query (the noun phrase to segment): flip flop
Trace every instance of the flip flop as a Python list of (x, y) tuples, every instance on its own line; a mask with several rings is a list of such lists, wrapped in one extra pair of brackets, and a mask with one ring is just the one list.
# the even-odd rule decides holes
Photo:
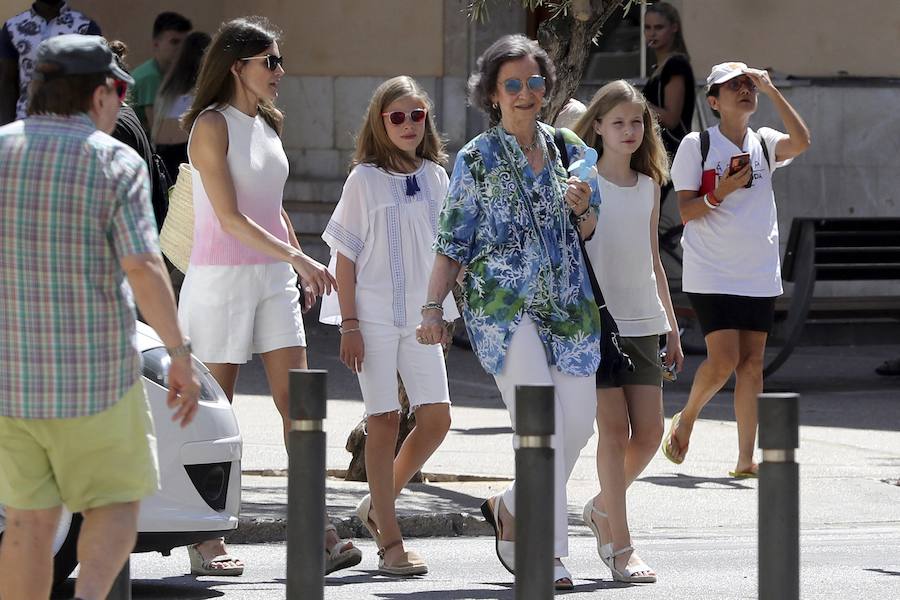
[(742, 471), (729, 471), (728, 473), (731, 478), (740, 479), (754, 478), (758, 478), (758, 471), (748, 470), (744, 470)]
[(661, 449), (664, 455), (669, 461), (675, 464), (682, 464), (685, 458), (687, 451), (687, 445), (684, 449), (684, 454), (680, 457), (676, 457), (671, 451), (670, 447), (675, 439), (674, 434), (680, 420), (681, 412), (679, 412), (674, 414), (671, 420), (670, 427), (666, 435), (663, 440)]

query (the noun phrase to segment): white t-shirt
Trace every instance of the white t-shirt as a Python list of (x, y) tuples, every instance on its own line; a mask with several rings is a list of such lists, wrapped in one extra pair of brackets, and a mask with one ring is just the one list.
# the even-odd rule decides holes
[(639, 337), (667, 333), (670, 328), (664, 308), (658, 294), (650, 236), (650, 222), (657, 187), (651, 178), (639, 173), (636, 185), (631, 187), (620, 187), (597, 174), (602, 202), (598, 210), (597, 228), (592, 238), (585, 245), (590, 262), (607, 305), (622, 337)]
[[(355, 166), (346, 180), (340, 200), (322, 236), (331, 249), (330, 270), (334, 275), (338, 251), (355, 263), (357, 316), (360, 320), (403, 327), (418, 325), (421, 307), (426, 302), (427, 288), (435, 256), (432, 246), (436, 235), (437, 219), (448, 189), (449, 180), (446, 171), (435, 163), (425, 160), (418, 170), (411, 174), (392, 173), (369, 164)], [(330, 324), (340, 324), (341, 316), (337, 293), (323, 297), (319, 321)], [(444, 303), (444, 318), (451, 321), (459, 316), (453, 297), (449, 294)]]
[[(741, 149), (722, 135), (717, 126), (710, 129), (710, 146), (705, 166), (701, 166), (700, 133), (689, 133), (680, 144), (670, 171), (675, 191), (699, 190), (703, 169), (714, 169), (719, 178), (728, 169), (731, 157), (744, 152), (750, 152), (754, 184), (748, 189), (742, 188), (722, 199), (722, 204), (702, 217), (689, 221), (685, 226), (681, 243), (683, 247), (683, 288), (685, 292), (726, 294), (753, 297), (773, 297), (782, 294), (777, 216), (771, 174), (758, 137), (748, 128)], [(773, 170), (789, 164), (792, 159), (775, 163), (775, 146), (787, 134), (765, 127), (758, 130), (767, 147)]]

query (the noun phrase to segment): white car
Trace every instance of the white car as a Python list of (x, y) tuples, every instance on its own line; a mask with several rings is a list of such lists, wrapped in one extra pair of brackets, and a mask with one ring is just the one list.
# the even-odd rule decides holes
[[(201, 385), (199, 408), (193, 421), (185, 429), (171, 420), (172, 410), (166, 406), (166, 380), (169, 358), (161, 341), (153, 329), (144, 323), (137, 322), (137, 344), (143, 358), (143, 383), (155, 424), (160, 474), (160, 491), (141, 502), (135, 552), (159, 552), (166, 555), (174, 548), (222, 536), (237, 528), (240, 505), (242, 440), (235, 416), (225, 394), (204, 365), (195, 358), (194, 363)], [(82, 517), (64, 510), (54, 543), (55, 560), (54, 584), (64, 581), (77, 566), (76, 543)], [(3, 510), (0, 506), (0, 537), (4, 526)]]

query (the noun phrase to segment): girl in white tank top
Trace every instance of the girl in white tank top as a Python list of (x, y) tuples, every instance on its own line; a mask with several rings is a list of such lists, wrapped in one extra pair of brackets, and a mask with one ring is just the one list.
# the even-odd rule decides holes
[(656, 121), (641, 93), (621, 79), (598, 90), (587, 111), (575, 125), (575, 132), (599, 153), (597, 181), (602, 199), (596, 231), (585, 247), (603, 295), (620, 332), (620, 342), (635, 364), (635, 371), (622, 374), (620, 382), (597, 381), (598, 406), (597, 419), (599, 436), (597, 462), (601, 492), (584, 506), (584, 519), (597, 538), (599, 556), (619, 582), (656, 582), (656, 573), (644, 563), (632, 547), (626, 516), (625, 493), (629, 484), (637, 478), (655, 454), (663, 434), (662, 371), (659, 354), (659, 335), (667, 334), (667, 363), (672, 371), (680, 370), (683, 359), (674, 313), (657, 244), (660, 186), (668, 179), (667, 159)]

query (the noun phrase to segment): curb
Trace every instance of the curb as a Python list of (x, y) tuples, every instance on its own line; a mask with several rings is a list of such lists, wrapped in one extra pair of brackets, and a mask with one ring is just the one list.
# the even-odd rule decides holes
[[(460, 513), (432, 513), (397, 517), (403, 538), (436, 537), (460, 537), (494, 536), (494, 530), (478, 515), (462, 512)], [(250, 544), (284, 542), (287, 538), (287, 518), (241, 517), (237, 530), (225, 536), (227, 544)], [(345, 539), (371, 538), (367, 530), (356, 516), (345, 519), (330, 519), (336, 527), (338, 535)]]

